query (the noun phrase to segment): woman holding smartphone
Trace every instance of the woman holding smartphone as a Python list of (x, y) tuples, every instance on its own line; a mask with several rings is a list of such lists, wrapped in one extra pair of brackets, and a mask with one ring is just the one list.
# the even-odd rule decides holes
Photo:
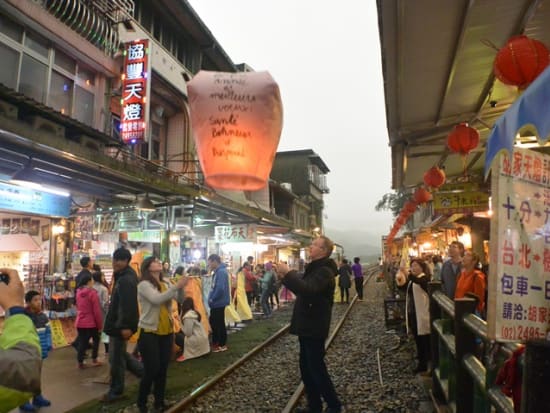
[(137, 404), (140, 412), (147, 412), (147, 399), (153, 385), (154, 389), (154, 406), (157, 411), (163, 411), (167, 408), (164, 399), (167, 371), (172, 351), (173, 338), (173, 323), (171, 307), (173, 298), (183, 301), (183, 289), (188, 281), (188, 277), (182, 277), (175, 285), (171, 285), (163, 279), (162, 263), (157, 257), (149, 257), (144, 260), (141, 267), (141, 280), (138, 285), (138, 299), (141, 309), (141, 313), (138, 327), (140, 331), (138, 346), (141, 355), (144, 368), (144, 373), (140, 381)]

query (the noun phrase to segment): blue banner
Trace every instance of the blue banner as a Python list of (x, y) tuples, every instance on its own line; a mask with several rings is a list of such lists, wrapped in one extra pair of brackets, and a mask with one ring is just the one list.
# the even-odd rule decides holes
[(548, 109), (548, 105), (550, 101), (550, 67), (547, 67), (537, 78), (509, 108), (499, 119), (496, 123), (488, 139), (485, 162), (485, 176), (487, 177), (493, 160), (500, 151), (505, 150), (512, 156), (513, 148), (517, 133), (526, 127), (537, 135), (538, 140), (541, 145), (545, 143), (550, 137), (550, 118)]
[(68, 217), (70, 212), (70, 197), (66, 197), (59, 195), (51, 194), (47, 192), (8, 184), (0, 182), (0, 210), (6, 210), (18, 212), (23, 212), (48, 216), (63, 217)]

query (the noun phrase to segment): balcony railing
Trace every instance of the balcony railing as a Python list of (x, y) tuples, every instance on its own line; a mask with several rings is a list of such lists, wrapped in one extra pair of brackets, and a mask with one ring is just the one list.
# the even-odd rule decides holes
[(47, 11), (91, 43), (111, 56), (117, 51), (120, 43), (117, 24), (127, 20), (133, 16), (134, 8), (134, 4), (133, 0), (42, 0), (41, 4)]

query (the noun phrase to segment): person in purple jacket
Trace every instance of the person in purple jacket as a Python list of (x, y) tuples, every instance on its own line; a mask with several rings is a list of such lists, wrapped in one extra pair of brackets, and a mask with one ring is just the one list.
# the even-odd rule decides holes
[(358, 301), (363, 301), (363, 280), (364, 282), (362, 267), (360, 263), (360, 258), (355, 256), (354, 260), (354, 264), (352, 266), (352, 271), (354, 275), (355, 283), (356, 290), (358, 298)]
[(78, 340), (79, 346), (77, 355), (78, 367), (81, 369), (85, 367), (84, 362), (84, 357), (88, 342), (92, 337), (92, 366), (100, 366), (102, 363), (97, 360), (100, 337), (99, 334), (103, 327), (103, 316), (97, 292), (93, 287), (93, 279), (88, 273), (82, 276), (80, 285), (77, 291), (77, 312), (76, 325), (78, 333)]

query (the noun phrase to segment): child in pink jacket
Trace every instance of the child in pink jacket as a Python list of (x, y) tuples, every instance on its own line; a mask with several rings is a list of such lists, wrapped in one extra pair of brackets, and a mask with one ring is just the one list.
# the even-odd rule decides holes
[(78, 351), (77, 355), (78, 367), (81, 369), (85, 367), (84, 360), (85, 353), (91, 337), (93, 342), (92, 351), (92, 366), (98, 366), (102, 364), (97, 360), (100, 337), (100, 332), (103, 327), (103, 320), (102, 311), (97, 292), (93, 287), (93, 278), (86, 273), (81, 280), (77, 290), (77, 312), (76, 325), (78, 333)]

